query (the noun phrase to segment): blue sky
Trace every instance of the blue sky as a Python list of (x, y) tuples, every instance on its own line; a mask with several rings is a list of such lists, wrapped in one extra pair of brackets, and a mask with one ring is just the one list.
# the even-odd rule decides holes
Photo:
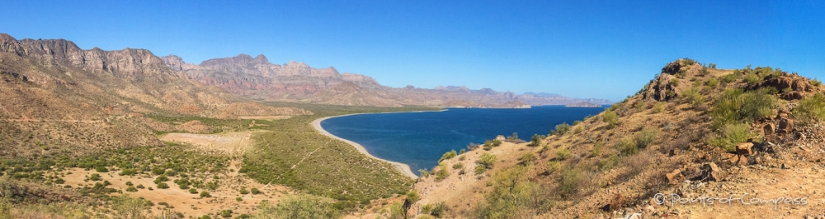
[(146, 48), (158, 55), (177, 54), (188, 62), (199, 63), (205, 59), (234, 56), (240, 53), (266, 55), (272, 63), (281, 64), (291, 60), (304, 62), (314, 67), (333, 66), (341, 72), (352, 72), (372, 76), (385, 85), (396, 87), (410, 86), (431, 88), (440, 85), (464, 85), (473, 89), (488, 87), (499, 91), (559, 93), (566, 96), (605, 98), (619, 100), (637, 91), (667, 63), (681, 57), (690, 57), (702, 62), (716, 63), (720, 68), (741, 68), (747, 65), (776, 67), (810, 77), (825, 78), (825, 1), (477, 1), (220, 1), (201, 1), (197, 3), (147, 0), (126, 4), (121, 1), (47, 1), (7, 0), (0, 9), (3, 19), (0, 30), (17, 38), (62, 38), (71, 40), (84, 49), (99, 47), (105, 50), (129, 48)]

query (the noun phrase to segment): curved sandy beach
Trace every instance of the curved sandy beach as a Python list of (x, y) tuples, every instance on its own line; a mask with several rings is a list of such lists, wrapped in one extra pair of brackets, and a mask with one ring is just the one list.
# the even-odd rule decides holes
[(389, 163), (396, 167), (400, 172), (414, 179), (418, 178), (407, 164), (385, 160), (374, 156), (368, 153), (366, 149), (361, 145), (355, 142), (333, 135), (325, 130), (321, 126), (321, 122), (326, 119), (345, 116), (355, 115), (357, 114), (351, 114), (347, 115), (335, 116), (320, 118), (315, 120), (311, 122), (311, 125), (320, 133), (335, 139), (343, 141), (353, 146), (361, 153), (369, 157)]

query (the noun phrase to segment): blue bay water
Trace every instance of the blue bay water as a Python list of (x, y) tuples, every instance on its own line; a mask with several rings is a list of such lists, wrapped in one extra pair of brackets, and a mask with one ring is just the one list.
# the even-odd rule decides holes
[(499, 135), (509, 136), (515, 131), (521, 139), (529, 140), (533, 134), (547, 135), (556, 125), (564, 122), (571, 124), (576, 120), (581, 120), (589, 115), (596, 115), (605, 108), (567, 108), (563, 106), (540, 106), (527, 109), (450, 109), (440, 112), (391, 113), (365, 114), (338, 117), (325, 120), (321, 123), (322, 127), (331, 134), (362, 144), (371, 155), (384, 159), (408, 164), (415, 173), (420, 169), (431, 169), (437, 165), (438, 159), (447, 151), (464, 149), (471, 143), (482, 143)]

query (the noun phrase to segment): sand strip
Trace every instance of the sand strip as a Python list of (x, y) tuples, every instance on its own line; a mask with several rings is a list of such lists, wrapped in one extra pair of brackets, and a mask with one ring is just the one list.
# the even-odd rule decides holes
[[(322, 128), (321, 123), (322, 121), (331, 118), (340, 117), (342, 116), (334, 116), (321, 118), (315, 120), (311, 123), (314, 128), (320, 133), (335, 139), (343, 141), (353, 146), (361, 153), (371, 158), (390, 163), (398, 169), (402, 173), (414, 179), (418, 178), (407, 164), (385, 160), (374, 156), (368, 153), (366, 149), (361, 145), (355, 142), (333, 135)], [(341, 115), (344, 116), (350, 116), (348, 115)], [(355, 114), (349, 114), (352, 115), (357, 115)]]

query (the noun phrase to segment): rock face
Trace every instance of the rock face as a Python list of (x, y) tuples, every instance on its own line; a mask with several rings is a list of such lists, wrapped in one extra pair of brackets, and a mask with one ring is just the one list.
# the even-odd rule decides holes
[(488, 88), (473, 90), (463, 86), (439, 86), (434, 89), (423, 89), (410, 86), (403, 88), (393, 88), (380, 85), (375, 79), (365, 75), (350, 73), (340, 73), (333, 67), (316, 69), (300, 62), (290, 62), (283, 65), (271, 64), (263, 54), (255, 57), (243, 54), (234, 57), (211, 59), (205, 61), (198, 65), (183, 62), (181, 58), (173, 55), (160, 58), (170, 67), (204, 84), (220, 87), (237, 94), (258, 99), (285, 101), (296, 101), (340, 105), (361, 105), (384, 106), (418, 105), (444, 107), (504, 107), (509, 108), (542, 105), (560, 105), (576, 102), (586, 102), (598, 104), (608, 104), (610, 100), (596, 99), (576, 99), (553, 95), (529, 94), (517, 95), (511, 92), (497, 92)]
[[(178, 57), (169, 57), (164, 60), (143, 49), (127, 49), (112, 51), (104, 51), (98, 48), (87, 50), (80, 49), (73, 42), (62, 39), (26, 39), (18, 40), (6, 34), (0, 34), (0, 91), (0, 131), (0, 150), (12, 154), (43, 153), (37, 144), (58, 145), (72, 152), (79, 152), (102, 148), (115, 148), (161, 144), (152, 131), (171, 131), (170, 128), (143, 116), (147, 114), (172, 115), (183, 115), (203, 117), (233, 117), (251, 115), (283, 116), (312, 114), (306, 110), (291, 108), (278, 108), (250, 102), (218, 88), (203, 85), (168, 67), (166, 63), (177, 63), (177, 69), (190, 69), (198, 67), (186, 64)], [(194, 123), (192, 130), (203, 130)], [(61, 153), (59, 149), (47, 153)]]
[(786, 100), (799, 100), (811, 96), (815, 93), (821, 91), (820, 86), (814, 86), (810, 80), (801, 76), (794, 74), (783, 73), (767, 76), (761, 83), (756, 86), (757, 88), (766, 87), (771, 87), (781, 92), (779, 97)]

